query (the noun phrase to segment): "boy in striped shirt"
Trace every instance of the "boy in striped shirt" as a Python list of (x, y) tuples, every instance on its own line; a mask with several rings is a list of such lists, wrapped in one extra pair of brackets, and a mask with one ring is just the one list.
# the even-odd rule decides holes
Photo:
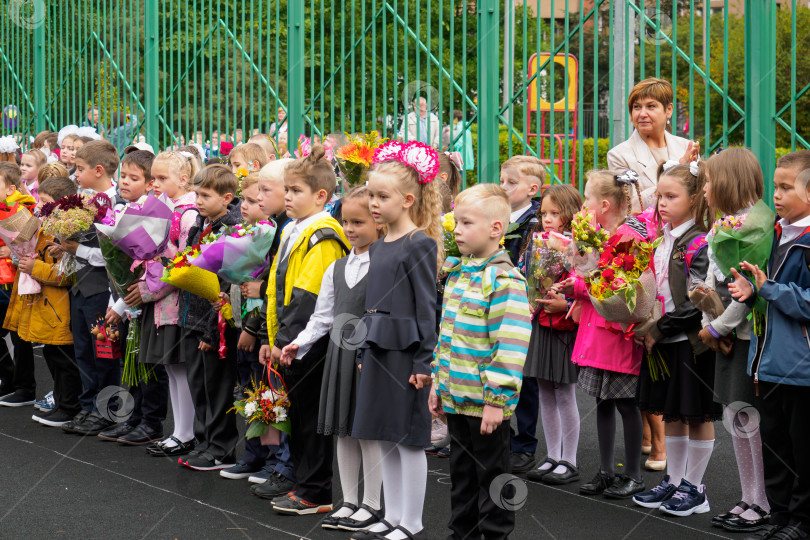
[(526, 281), (512, 263), (501, 242), (509, 223), (511, 209), (507, 195), (500, 187), (490, 184), (479, 184), (460, 193), (455, 201), (455, 237), (463, 258), (448, 257), (443, 269), (448, 275), (443, 301), (443, 312), (439, 340), (434, 354), (433, 369), (434, 380), (428, 406), (434, 416), (446, 415), (453, 446), (450, 459), (451, 477), (451, 517), (449, 525), (454, 537), (508, 538), (514, 527), (515, 495), (504, 490), (515, 489), (511, 482), (504, 482), (500, 475), (511, 473), (509, 419), (517, 405), (531, 330)]

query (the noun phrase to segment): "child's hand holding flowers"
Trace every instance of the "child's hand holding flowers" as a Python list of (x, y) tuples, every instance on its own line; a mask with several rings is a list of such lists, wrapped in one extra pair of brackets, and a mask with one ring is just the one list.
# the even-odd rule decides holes
[(22, 272), (30, 275), (33, 271), (35, 259), (31, 257), (24, 257), (19, 260), (18, 269)]

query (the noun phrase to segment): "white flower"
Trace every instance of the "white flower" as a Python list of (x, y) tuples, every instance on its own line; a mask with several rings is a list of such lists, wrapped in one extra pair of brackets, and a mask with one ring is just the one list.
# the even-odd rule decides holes
[(0, 153), (11, 153), (16, 152), (19, 147), (13, 136), (9, 135), (9, 136), (0, 137)]
[(285, 408), (280, 406), (275, 406), (277, 407), (272, 408), (276, 418), (276, 422), (282, 422), (286, 420), (287, 416), (287, 412)]
[(246, 416), (250, 417), (254, 415), (257, 411), (258, 410), (258, 406), (256, 402), (248, 402), (245, 406), (245, 412)]
[(270, 390), (266, 390), (263, 394), (262, 392), (261, 398), (264, 400), (268, 400), (272, 401), (276, 398), (275, 397), (274, 393)]

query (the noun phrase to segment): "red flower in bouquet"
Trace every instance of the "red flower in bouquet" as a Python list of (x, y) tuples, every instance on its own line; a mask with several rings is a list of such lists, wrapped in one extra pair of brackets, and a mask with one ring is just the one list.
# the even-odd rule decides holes
[(635, 264), (635, 259), (632, 255), (628, 254), (626, 254), (623, 258), (624, 261), (623, 266), (624, 270), (628, 272), (632, 270), (634, 268)]
[(229, 156), (234, 147), (233, 143), (227, 142), (221, 142), (220, 145), (219, 152), (221, 156)]
[(602, 271), (602, 278), (607, 282), (611, 282), (615, 277), (615, 271), (611, 268), (606, 268), (606, 269)]

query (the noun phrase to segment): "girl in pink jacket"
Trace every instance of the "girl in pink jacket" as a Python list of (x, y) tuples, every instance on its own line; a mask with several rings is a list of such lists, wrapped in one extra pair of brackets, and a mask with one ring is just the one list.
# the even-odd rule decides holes
[[(642, 351), (618, 324), (610, 323), (597, 314), (589, 299), (586, 283), (578, 277), (574, 284), (574, 296), (582, 307), (579, 328), (572, 354), (572, 361), (579, 366), (577, 385), (580, 390), (597, 398), (597, 425), (600, 454), (600, 469), (591, 482), (580, 486), (580, 492), (587, 495), (602, 495), (610, 498), (625, 499), (645, 490), (640, 468), (642, 433), (641, 414), (635, 402)], [(631, 207), (631, 197), (640, 196), (636, 177), (632, 172), (622, 174), (597, 169), (587, 174), (584, 206), (594, 213), (597, 223), (611, 233), (608, 243), (617, 242), (623, 237), (646, 239), (648, 235), (646, 224), (627, 214)], [(615, 413), (617, 409), (622, 417), (625, 443), (625, 474), (617, 477), (614, 472), (614, 444), (616, 429)]]

